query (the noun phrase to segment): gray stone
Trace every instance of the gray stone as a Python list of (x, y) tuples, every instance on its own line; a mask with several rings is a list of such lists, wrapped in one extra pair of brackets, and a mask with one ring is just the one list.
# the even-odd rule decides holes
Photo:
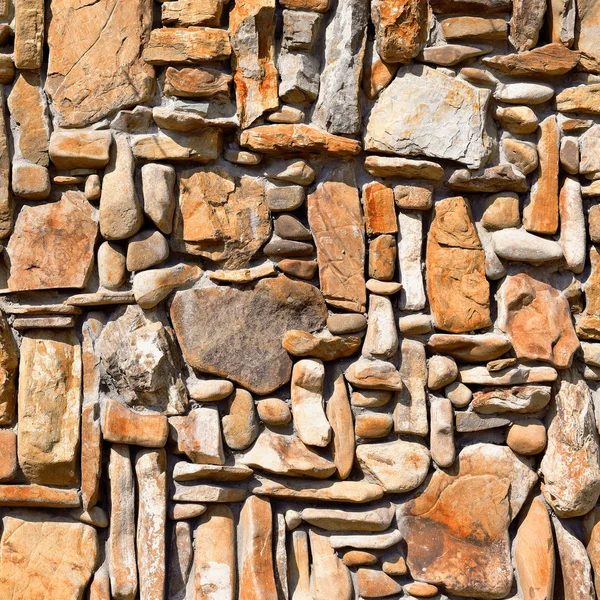
[(294, 104), (303, 104), (313, 102), (317, 97), (319, 90), (319, 60), (315, 57), (302, 52), (292, 52), (282, 49), (278, 57), (277, 65), (280, 77), (279, 90), (279, 95), (282, 100)]

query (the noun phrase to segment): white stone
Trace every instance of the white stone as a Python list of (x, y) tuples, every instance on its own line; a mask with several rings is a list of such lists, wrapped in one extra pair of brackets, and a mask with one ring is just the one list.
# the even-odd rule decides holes
[(567, 267), (578, 274), (583, 271), (586, 260), (586, 227), (580, 183), (575, 177), (566, 177), (561, 188), (559, 203), (560, 225), (560, 242)]
[(398, 216), (398, 248), (397, 252), (400, 276), (400, 281), (403, 286), (400, 297), (399, 304), (400, 309), (414, 311), (421, 310), (425, 307), (427, 300), (424, 288), (422, 269), (422, 256), (423, 236), (422, 211), (401, 211)]
[(398, 339), (392, 305), (390, 299), (386, 297), (371, 294), (369, 300), (368, 324), (362, 350), (362, 355), (367, 358), (384, 359), (389, 358), (395, 354), (398, 348)]

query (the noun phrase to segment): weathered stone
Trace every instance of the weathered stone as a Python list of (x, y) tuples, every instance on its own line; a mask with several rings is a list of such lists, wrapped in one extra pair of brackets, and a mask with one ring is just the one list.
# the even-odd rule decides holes
[(454, 463), (455, 457), (454, 434), (454, 426), (453, 421), (454, 413), (451, 401), (447, 398), (436, 397), (432, 396), (430, 400), (431, 432), (430, 440), (431, 456), (432, 459), (438, 467), (443, 468), (449, 467)]
[(598, 433), (594, 423), (594, 411), (588, 386), (582, 379), (576, 383), (568, 379), (563, 379), (548, 417), (548, 446), (540, 466), (544, 479), (541, 490), (547, 502), (560, 517), (571, 517), (583, 515), (591, 510), (596, 502), (600, 493), (600, 460), (598, 446)]
[(331, 314), (327, 319), (327, 327), (330, 332), (337, 335), (355, 333), (365, 330), (367, 326), (367, 322), (365, 316), (361, 314)]
[(193, 519), (205, 513), (207, 509), (207, 506), (203, 504), (193, 503), (170, 503), (167, 509), (168, 518), (174, 520), (186, 520)]
[[(537, 480), (535, 472), (515, 456), (510, 449), (489, 444), (473, 444), (461, 451), (454, 466), (448, 470), (435, 472), (421, 495), (400, 505), (397, 512), (398, 527), (407, 544), (407, 562), (411, 573), (419, 573), (419, 580), (441, 586), (450, 593), (478, 597), (498, 598), (506, 596), (510, 591), (513, 577), (508, 530), (511, 521), (519, 511)], [(468, 571), (464, 569), (465, 559), (473, 566)], [(455, 562), (456, 553), (460, 553), (462, 561)]]
[(559, 201), (560, 227), (560, 242), (564, 255), (566, 266), (575, 273), (582, 273), (586, 260), (586, 228), (580, 183), (575, 177), (567, 177), (563, 182), (560, 192)]
[(85, 182), (85, 186), (84, 190), (85, 196), (89, 201), (94, 202), (99, 200), (101, 196), (101, 184), (99, 176), (96, 174), (92, 174), (87, 177)]
[(243, 450), (249, 447), (258, 436), (258, 425), (254, 403), (252, 396), (248, 391), (237, 388), (231, 401), (228, 414), (222, 418), (223, 433), (227, 446), (234, 450)]
[(397, 529), (392, 529), (382, 533), (378, 533), (335, 535), (331, 535), (329, 539), (331, 546), (335, 549), (350, 547), (361, 549), (383, 550), (395, 545), (401, 541), (402, 537)]
[(288, 590), (290, 598), (298, 600), (307, 599), (311, 597), (310, 586), (310, 565), (308, 539), (308, 535), (306, 531), (302, 530), (297, 530), (292, 532), (288, 553)]
[(292, 419), (291, 411), (288, 406), (284, 401), (277, 398), (266, 398), (258, 402), (256, 406), (260, 420), (267, 425), (272, 426), (283, 426), (289, 423)]
[(139, 306), (145, 309), (153, 308), (169, 295), (173, 290), (195, 280), (201, 276), (202, 270), (197, 266), (187, 265), (182, 263), (173, 267), (146, 271), (136, 274), (133, 279), (133, 291), (135, 299)]
[(365, 412), (356, 416), (355, 423), (355, 429), (354, 433), (357, 438), (370, 439), (380, 439), (385, 437), (392, 431), (393, 421), (392, 415), (385, 413), (377, 413)]
[(459, 17), (449, 17), (441, 21), (441, 28), (446, 40), (501, 40), (507, 37), (508, 28), (505, 20), (500, 18), (495, 18), (491, 19), (480, 17), (461, 16)]
[(499, 83), (496, 87), (493, 94), (496, 100), (510, 104), (516, 104), (537, 105), (545, 103), (554, 96), (554, 89), (551, 85), (542, 83), (518, 82), (516, 83)]
[(428, 432), (427, 407), (427, 397), (425, 389), (427, 378), (427, 372), (425, 348), (421, 342), (404, 338), (401, 343), (401, 356), (400, 373), (403, 385), (401, 392), (396, 397), (397, 404), (394, 410), (394, 429), (396, 433), (426, 436)]
[(386, 596), (390, 596), (402, 591), (402, 586), (388, 575), (382, 571), (375, 569), (359, 568), (357, 572), (357, 591), (361, 598), (380, 598)]
[(312, 244), (297, 241), (276, 239), (272, 238), (270, 242), (263, 248), (263, 253), (270, 258), (291, 257), (299, 257), (311, 255), (314, 251)]
[(44, 13), (44, 5), (42, 0), (16, 0), (14, 4), (15, 18), (14, 28), (15, 32), (14, 51), (15, 66), (19, 69), (38, 69), (42, 66), (45, 22)]
[(174, 191), (176, 176), (175, 170), (172, 166), (153, 163), (148, 163), (142, 166), (141, 170), (143, 190), (143, 208), (145, 213), (163, 233), (170, 234), (172, 230), (172, 223), (175, 206)]
[(353, 172), (348, 166), (335, 170), (326, 181), (322, 182), (308, 198), (308, 219), (316, 244), (321, 288), (326, 301), (332, 306), (356, 312), (365, 312), (366, 295), (364, 275), (365, 246), (363, 228), (363, 217)]
[(378, 557), (370, 552), (358, 550), (348, 550), (344, 555), (342, 560), (345, 565), (349, 567), (354, 567), (366, 565), (372, 565), (377, 563)]
[(105, 171), (102, 187), (99, 216), (101, 233), (104, 238), (110, 240), (118, 240), (127, 238), (135, 234), (140, 228), (143, 222), (142, 210), (135, 187), (134, 178), (135, 164), (128, 137), (123, 134), (115, 135), (115, 142), (111, 150), (110, 161)]
[(433, 318), (436, 327), (450, 332), (457, 333), (483, 328), (491, 324), (489, 304), (489, 285), (485, 277), (484, 264), (484, 254), (476, 231), (473, 225), (469, 206), (464, 198), (457, 197), (444, 200), (435, 205), (434, 219), (429, 230), (427, 249), (427, 282)]
[(0, 312), (0, 424), (5, 426), (12, 424), (15, 418), (17, 404), (16, 381), (17, 369), (19, 362), (19, 352), (14, 338), (4, 312)]
[(598, 149), (600, 145), (600, 126), (594, 125), (582, 134), (579, 139), (580, 160), (578, 162), (578, 171), (590, 177), (594, 177), (600, 170), (600, 159), (598, 155)]
[(354, 595), (352, 580), (349, 570), (342, 562), (334, 551), (327, 537), (320, 535), (311, 529), (309, 533), (312, 562), (312, 573), (313, 577), (312, 586), (314, 597), (319, 598), (327, 597), (331, 600), (350, 600)]
[(369, 242), (369, 275), (374, 278), (380, 281), (388, 281), (392, 280), (394, 275), (397, 250), (396, 249), (396, 240), (394, 236), (390, 235), (382, 235), (377, 237)]
[(135, 467), (138, 490), (138, 507), (136, 537), (137, 562), (139, 575), (139, 587), (140, 599), (151, 600), (159, 600), (164, 597), (164, 590), (166, 582), (166, 510), (167, 496), (166, 451), (162, 450), (140, 450), (137, 454), (135, 460)]
[(495, 69), (513, 76), (553, 76), (565, 74), (577, 65), (579, 57), (579, 53), (571, 51), (561, 44), (554, 43), (522, 53), (482, 59), (483, 63)]
[(210, 280), (228, 283), (247, 283), (255, 281), (265, 277), (277, 275), (274, 265), (268, 262), (258, 266), (246, 269), (230, 270), (219, 270), (209, 273)]
[(521, 221), (519, 209), (519, 198), (516, 193), (508, 192), (502, 192), (486, 198), (485, 207), (485, 211), (482, 216), (481, 222), (484, 227), (489, 230), (495, 230), (513, 227), (519, 228)]
[(394, 198), (397, 205), (400, 209), (411, 210), (427, 210), (431, 208), (432, 202), (433, 190), (431, 186), (425, 185), (396, 185), (394, 188)]
[(49, 150), (50, 159), (57, 169), (100, 168), (106, 166), (109, 160), (109, 151), (111, 143), (111, 136), (109, 131), (100, 131), (88, 130), (75, 132), (67, 131), (54, 131), (50, 137)]
[(424, 314), (413, 314), (402, 317), (398, 320), (398, 325), (400, 333), (407, 335), (418, 335), (432, 332), (433, 327), (430, 315)]
[[(73, 331), (31, 331), (23, 337), (21, 348), (18, 407), (19, 417), (19, 434), (18, 453), (20, 468), (31, 483), (62, 485), (74, 485), (78, 479), (78, 454), (81, 401), (81, 349)], [(43, 423), (53, 423), (51, 428), (45, 427)]]
[(499, 333), (487, 333), (489, 334), (471, 335), (434, 334), (429, 339), (427, 347), (431, 352), (442, 354), (447, 354), (458, 360), (466, 362), (486, 362), (499, 357), (506, 353), (511, 348), (511, 343), (507, 336)]
[(336, 468), (333, 463), (323, 458), (309, 448), (298, 438), (294, 436), (287, 436), (265, 430), (258, 438), (250, 451), (244, 455), (241, 462), (246, 465), (280, 475), (315, 477), (319, 479), (325, 479), (332, 475)]
[(111, 242), (105, 241), (99, 247), (97, 253), (98, 270), (100, 285), (110, 290), (117, 290), (124, 284), (127, 277), (126, 266), (126, 255), (123, 248)]
[(108, 472), (110, 484), (110, 501), (111, 513), (109, 533), (107, 544), (111, 588), (111, 592), (114, 597), (124, 600), (134, 600), (138, 587), (135, 544), (135, 485), (130, 457), (130, 451), (128, 446), (114, 443), (110, 448), (110, 460)]
[(388, 298), (372, 294), (369, 299), (369, 307), (367, 331), (362, 350), (362, 356), (375, 359), (386, 359), (392, 357), (396, 352), (398, 348), (398, 339), (395, 326), (393, 310), (391, 302)]
[(164, 94), (181, 97), (204, 98), (211, 98), (218, 95), (229, 97), (230, 91), (230, 84), (232, 80), (232, 76), (213, 69), (202, 67), (170, 67), (165, 70)]
[(346, 379), (354, 386), (363, 389), (372, 389), (398, 391), (402, 389), (402, 381), (399, 373), (392, 363), (380, 360), (373, 360), (362, 357), (348, 368), (345, 373)]
[[(281, 345), (282, 336), (290, 329), (316, 330), (325, 324), (326, 312), (323, 300), (318, 290), (309, 284), (292, 281), (285, 277), (273, 279), (261, 279), (252, 290), (242, 291), (231, 288), (197, 289), (177, 293), (171, 307), (171, 317), (185, 358), (194, 368), (230, 379), (261, 395), (270, 393), (288, 381), (291, 375), (291, 360)], [(231, 347), (238, 348), (232, 356)], [(239, 357), (238, 362), (232, 360), (235, 356)]]
[(525, 176), (511, 164), (501, 164), (496, 166), (486, 168), (475, 171), (464, 169), (454, 171), (448, 181), (448, 187), (453, 190), (473, 193), (474, 192), (495, 192), (504, 191), (525, 192), (528, 188), (527, 182)]
[(435, 355), (429, 359), (427, 385), (430, 390), (437, 390), (450, 384), (458, 377), (458, 369), (454, 360), (450, 357), (438, 355)]
[(362, 469), (371, 477), (373, 481), (381, 485), (387, 493), (403, 493), (416, 488), (425, 480), (430, 464), (430, 454), (426, 447), (416, 443), (397, 440), (393, 442), (372, 444), (363, 444), (358, 446), (356, 450), (356, 457)]
[(239, 481), (247, 479), (252, 476), (253, 470), (241, 464), (234, 466), (207, 464), (195, 464), (185, 461), (180, 461), (175, 464), (173, 468), (173, 479), (176, 481), (187, 481), (201, 479), (215, 481)]
[(600, 339), (600, 297), (598, 293), (600, 278), (600, 255), (595, 246), (590, 246), (590, 252), (591, 272), (584, 286), (586, 298), (586, 306), (582, 316), (576, 328), (578, 336), (584, 339)]
[(529, 174), (538, 167), (538, 156), (535, 144), (509, 138), (502, 139), (502, 151), (507, 161), (514, 166), (525, 175)]
[(555, 261), (560, 260), (563, 256), (563, 249), (559, 243), (530, 233), (522, 229), (505, 228), (495, 232), (492, 235), (492, 242), (495, 253), (500, 257), (508, 260), (528, 262), (536, 264), (551, 261)]
[(59, 202), (22, 208), (18, 216), (15, 229), (7, 248), (11, 274), (7, 286), (13, 291), (70, 287), (81, 288), (85, 286), (92, 266), (94, 245), (98, 227), (93, 215), (93, 209), (81, 192), (66, 191)]
[(194, 600), (235, 600), (236, 589), (235, 523), (230, 507), (216, 504), (211, 506), (204, 515), (196, 531), (196, 541), (194, 559), (193, 596)]
[(355, 441), (353, 430), (353, 418), (343, 373), (338, 372), (333, 385), (333, 391), (327, 402), (326, 415), (332, 430), (332, 454), (338, 477), (343, 480), (349, 476), (353, 466)]
[(42, 200), (48, 198), (51, 189), (48, 168), (19, 159), (17, 159), (13, 162), (12, 177), (12, 188), (13, 192), (16, 196), (30, 200)]
[(229, 16), (229, 32), (233, 54), (232, 66), (233, 66), (238, 112), (241, 128), (251, 126), (265, 111), (277, 109), (279, 105), (277, 79), (277, 70), (274, 62), (275, 0), (254, 0), (250, 2), (236, 2)]
[(546, 429), (543, 423), (537, 419), (520, 419), (514, 421), (510, 426), (507, 436), (507, 444), (515, 453), (527, 456), (541, 453), (546, 446), (547, 440)]
[(485, 431), (506, 426), (512, 422), (510, 416), (486, 415), (481, 415), (477, 413), (468, 411), (458, 411), (455, 418), (456, 424), (456, 431), (460, 433), (475, 432)]
[(556, 110), (563, 112), (575, 112), (583, 114), (600, 114), (600, 108), (597, 101), (600, 94), (600, 84), (596, 83), (592, 84), (566, 88), (556, 95)]
[(167, 578), (168, 584), (167, 593), (169, 600), (185, 600), (186, 588), (194, 557), (194, 553), (192, 543), (192, 532), (190, 524), (185, 521), (180, 521), (175, 523), (172, 529), (169, 553), (170, 559), (167, 572)]
[[(471, 168), (479, 168), (484, 164), (490, 154), (490, 143), (485, 132), (485, 115), (490, 94), (464, 81), (452, 78), (428, 67), (419, 67), (419, 71), (408, 69), (396, 78), (380, 95), (367, 121), (365, 139), (365, 150), (380, 151), (407, 156), (424, 155), (430, 157), (456, 160)], [(451, 97), (454, 108), (451, 121), (447, 117), (446, 108)], [(451, 146), (443, 142), (450, 137), (454, 140)]]
[(181, 358), (175, 343), (172, 328), (164, 325), (159, 316), (147, 315), (139, 306), (131, 306), (117, 312), (112, 320), (105, 326), (96, 343), (96, 347), (100, 353), (103, 370), (103, 380), (110, 390), (128, 405), (145, 407), (171, 415), (183, 413), (187, 406), (185, 388), (180, 372)]
[(339, 337), (318, 337), (308, 332), (296, 330), (286, 332), (281, 345), (291, 354), (295, 356), (305, 357), (314, 357), (325, 361), (338, 359), (350, 356), (358, 350), (361, 344), (361, 338), (353, 336)]
[(538, 126), (538, 119), (532, 109), (526, 106), (510, 106), (506, 107), (498, 107), (495, 113), (495, 117), (500, 123), (504, 127), (512, 133), (523, 133), (525, 134), (534, 132)]
[(98, 551), (98, 541), (95, 529), (88, 525), (50, 514), (28, 511), (8, 513), (3, 519), (3, 531), (0, 546), (2, 557), (0, 561), (0, 594), (7, 598), (25, 598), (45, 597), (49, 600), (77, 600), (81, 598), (94, 570)]
[(587, 70), (597, 73), (600, 59), (600, 53), (595, 42), (598, 31), (599, 16), (598, 5), (592, 1), (582, 0), (576, 3), (576, 8), (572, 5), (572, 21), (575, 21), (575, 9), (577, 12), (577, 24), (573, 27), (575, 35), (575, 42), (574, 46), (581, 52), (581, 65)]
[(292, 185), (288, 186), (280, 186), (268, 189), (266, 192), (266, 198), (267, 204), (272, 212), (279, 212), (289, 210), (294, 210), (300, 207), (304, 202), (306, 197), (305, 192), (303, 187), (299, 185)]
[(162, 9), (161, 20), (163, 25), (170, 25), (186, 27), (199, 25), (214, 26), (219, 26), (223, 5), (223, 0), (205, 0), (199, 3), (188, 0), (179, 0), (162, 3)]
[(143, 60), (147, 63), (158, 65), (169, 65), (173, 63), (195, 64), (207, 61), (222, 60), (228, 59), (231, 53), (231, 47), (227, 30), (204, 27), (193, 27), (191, 28), (159, 28), (151, 31), (149, 40), (143, 51)]
[(283, 19), (282, 46), (291, 50), (301, 50), (310, 51), (318, 34), (323, 17), (318, 13), (306, 11), (283, 10)]
[(168, 135), (164, 133), (136, 136), (133, 143), (133, 152), (136, 157), (144, 160), (157, 161), (190, 161), (200, 163), (206, 163), (217, 159), (222, 149), (222, 132), (220, 128), (214, 127), (206, 127), (191, 134), (171, 132)]
[(144, 270), (165, 261), (168, 257), (169, 253), (169, 248), (167, 240), (159, 231), (147, 230), (137, 234), (129, 240), (127, 248), (127, 270), (131, 272)]
[(302, 512), (302, 519), (307, 522), (320, 528), (330, 531), (352, 531), (377, 532), (386, 530), (390, 525), (394, 515), (394, 508), (388, 503), (387, 505), (363, 511), (352, 511), (333, 509), (305, 508)]
[(102, 431), (105, 440), (118, 444), (129, 444), (146, 447), (155, 448), (163, 447), (166, 443), (168, 435), (168, 425), (167, 418), (163, 415), (152, 413), (139, 413), (128, 408), (116, 400), (109, 399), (106, 403)]
[(509, 335), (517, 357), (532, 360), (540, 360), (558, 368), (565, 368), (570, 366), (579, 344), (573, 325), (568, 301), (560, 292), (549, 285), (534, 279), (524, 273), (507, 277), (500, 288), (498, 295), (498, 326)]
[(456, 44), (444, 44), (446, 45), (427, 47), (422, 50), (420, 61), (430, 63), (437, 65), (447, 67), (453, 66), (466, 60), (489, 53), (493, 50), (492, 46), (483, 45), (477, 46), (472, 46)]
[(193, 409), (187, 416), (171, 417), (168, 422), (172, 428), (171, 435), (176, 443), (178, 451), (184, 453), (195, 463), (204, 463), (222, 465), (225, 461), (223, 450), (221, 434), (221, 428), (218, 409), (212, 406), (204, 406)]
[(394, 206), (394, 193), (391, 186), (377, 182), (371, 182), (362, 187), (362, 202), (365, 213), (365, 225), (367, 234), (372, 235), (387, 233), (396, 233), (398, 229), (396, 220), (396, 216)]
[(60, 125), (70, 127), (81, 127), (93, 123), (122, 108), (149, 100), (154, 90), (154, 75), (152, 67), (145, 64), (141, 57), (142, 46), (148, 41), (152, 22), (151, 0), (138, 0), (127, 6), (114, 0), (105, 0), (81, 7), (75, 0), (60, 0), (53, 5), (48, 32), (48, 44), (49, 48), (48, 73), (45, 89), (51, 98)]
[(333, 134), (351, 135), (359, 133), (361, 127), (362, 115), (360, 84), (366, 41), (366, 32), (369, 16), (369, 5), (365, 0), (348, 0), (336, 6), (333, 17), (325, 31), (325, 65), (321, 74), (319, 94), (313, 114), (313, 120), (315, 124)]
[(271, 233), (271, 226), (264, 188), (260, 182), (248, 176), (243, 176), (236, 185), (236, 179), (220, 168), (202, 168), (182, 172), (180, 179), (180, 195), (175, 221), (175, 235), (182, 240), (183, 250), (204, 256), (218, 262), (222, 262), (225, 268), (233, 269), (246, 267), (249, 261), (269, 237)]
[(282, 238), (291, 240), (302, 241), (312, 241), (312, 234), (300, 221), (293, 216), (284, 214), (277, 217), (274, 224), (274, 232)]
[(426, 298), (422, 273), (423, 218), (421, 211), (400, 211), (398, 218), (399, 231), (398, 236), (398, 248), (397, 252), (400, 275), (400, 281), (403, 285), (399, 302), (399, 308), (412, 311), (424, 309), (426, 302)]
[[(358, 154), (361, 150), (361, 143), (341, 136), (330, 134), (310, 125), (298, 124), (276, 124), (256, 127), (242, 132), (240, 139), (240, 144), (256, 151), (269, 154), (276, 153), (309, 153), (313, 152), (340, 157), (349, 157)], [(288, 175), (286, 181), (290, 180)]]
[(277, 66), (280, 78), (279, 91), (279, 96), (285, 102), (297, 104), (306, 104), (314, 102), (318, 95), (319, 89), (319, 60), (314, 56), (299, 52), (289, 52), (283, 47), (278, 55)]
[(371, 175), (383, 177), (395, 177), (424, 179), (428, 180), (437, 181), (443, 177), (444, 171), (440, 165), (432, 161), (411, 159), (395, 157), (370, 155), (365, 158), (365, 168)]
[(547, 386), (527, 386), (525, 387), (516, 387), (505, 389), (496, 389), (476, 391), (473, 395), (473, 400), (472, 407), (476, 412), (484, 414), (492, 414), (509, 412), (524, 413), (532, 413), (540, 411), (549, 403), (551, 395), (551, 388)]
[(0, 430), (0, 480), (3, 482), (9, 481), (13, 479), (16, 473), (18, 467), (17, 454), (17, 437), (14, 431), (8, 429)]
[(194, 484), (190, 485), (183, 483), (176, 482), (174, 486), (174, 492), (172, 498), (175, 501), (201, 503), (229, 503), (242, 502), (249, 494), (245, 488), (213, 484)]

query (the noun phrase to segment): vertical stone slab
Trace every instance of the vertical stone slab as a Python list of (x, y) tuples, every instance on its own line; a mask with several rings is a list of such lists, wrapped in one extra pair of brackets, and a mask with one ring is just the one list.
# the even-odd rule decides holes
[(110, 452), (110, 458), (108, 475), (110, 483), (110, 521), (107, 548), (111, 586), (111, 592), (115, 600), (134, 600), (138, 589), (135, 540), (135, 488), (129, 446), (122, 444), (112, 444)]
[(312, 559), (314, 600), (350, 600), (354, 598), (354, 593), (350, 571), (336, 554), (327, 538), (311, 530), (309, 534)]
[(242, 128), (248, 127), (268, 110), (275, 110), (279, 107), (277, 72), (274, 59), (275, 11), (275, 0), (237, 0), (229, 16), (229, 30), (233, 55), (234, 78), (239, 119)]
[[(597, 0), (576, 0), (578, 22), (575, 31), (575, 48), (582, 53), (581, 59), (581, 63), (585, 68), (589, 68), (593, 72), (597, 72), (600, 65), (600, 48), (598, 42), (600, 34), (600, 2)], [(575, 5), (575, 0), (570, 1)], [(573, 5), (572, 12), (575, 12)]]
[(240, 515), (238, 530), (239, 600), (278, 600), (274, 572), (272, 542), (273, 536), (273, 521), (271, 505), (269, 501), (257, 496), (250, 496), (244, 503)]
[(345, 380), (342, 372), (338, 369), (333, 385), (333, 391), (327, 402), (326, 409), (326, 415), (332, 430), (332, 452), (339, 479), (343, 480), (347, 478), (351, 472), (354, 460), (355, 440), (352, 410), (350, 404)]
[(424, 287), (422, 269), (422, 248), (423, 234), (422, 211), (401, 211), (398, 216), (398, 249), (397, 253), (400, 278), (402, 285), (399, 300), (399, 307), (404, 310), (416, 311), (424, 308), (427, 301)]
[(12, 331), (4, 313), (0, 310), (0, 425), (11, 425), (15, 419), (16, 413), (17, 397), (16, 386), (17, 370), (19, 363), (19, 357), (17, 345), (14, 339)]
[(394, 432), (402, 434), (412, 434), (422, 436), (427, 436), (428, 432), (426, 383), (427, 379), (427, 371), (425, 347), (421, 342), (415, 340), (403, 339), (401, 345), (401, 356), (400, 373), (403, 385), (402, 391), (396, 394), (396, 405), (394, 411)]
[(526, 230), (535, 233), (551, 235), (557, 232), (558, 223), (559, 192), (558, 188), (559, 174), (559, 150), (560, 132), (556, 117), (552, 115), (540, 123), (538, 137), (538, 147), (539, 165), (535, 175), (534, 183), (531, 189), (529, 201), (523, 212), (523, 223)]
[(13, 229), (14, 209), (13, 200), (10, 187), (10, 151), (8, 143), (6, 116), (6, 106), (4, 92), (0, 92), (0, 239), (4, 239), (9, 236)]
[(192, 542), (191, 524), (187, 521), (177, 521), (172, 528), (168, 568), (168, 587), (167, 596), (168, 600), (186, 600), (186, 589), (193, 562), (194, 552)]
[(19, 421), (18, 444), (18, 455), (20, 466), (28, 480), (33, 483), (56, 485), (75, 485), (78, 480), (78, 454), (81, 401), (81, 348), (73, 331), (32, 330), (22, 337), (18, 402)]
[(362, 120), (362, 110), (360, 98), (360, 85), (366, 42), (367, 27), (369, 19), (369, 4), (367, 0), (339, 0), (332, 20), (327, 27), (325, 37), (325, 65), (321, 73), (319, 94), (313, 115), (313, 120), (315, 124), (333, 134), (352, 135), (359, 133)]
[(327, 303), (332, 306), (355, 312), (364, 312), (366, 307), (366, 291), (364, 275), (365, 247), (363, 217), (353, 170), (350, 165), (344, 165), (331, 173), (308, 198), (308, 219), (316, 243), (320, 282), (320, 286)]
[(23, 70), (28, 69), (38, 69), (42, 66), (43, 54), (44, 26), (44, 0), (15, 0), (15, 29), (14, 60), (16, 68)]
[(138, 489), (138, 512), (136, 537), (139, 580), (140, 600), (163, 600), (166, 581), (166, 514), (167, 492), (166, 467), (166, 453), (164, 449), (157, 450), (140, 450), (136, 457), (135, 466)]
[(310, 589), (310, 565), (308, 535), (306, 531), (299, 529), (293, 531), (291, 535), (291, 542), (288, 555), (288, 576), (290, 600), (308, 600), (312, 597)]
[(236, 545), (235, 526), (231, 509), (226, 505), (212, 504), (202, 517), (196, 532), (196, 541), (194, 561), (194, 589), (193, 600), (235, 600), (236, 594), (236, 566), (235, 551)]

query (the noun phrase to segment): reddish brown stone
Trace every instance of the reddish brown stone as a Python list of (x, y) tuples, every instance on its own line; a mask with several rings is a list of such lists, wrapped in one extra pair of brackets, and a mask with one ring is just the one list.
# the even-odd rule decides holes
[(395, 269), (397, 250), (396, 238), (392, 235), (381, 235), (369, 242), (369, 276), (382, 281), (391, 281), (394, 275)]
[(130, 409), (119, 402), (111, 399), (107, 401), (104, 414), (103, 429), (104, 438), (108, 441), (119, 444), (132, 444), (145, 447), (157, 448), (166, 445), (168, 433), (168, 425), (167, 418), (163, 415), (152, 413), (139, 413)]
[(365, 213), (366, 230), (368, 234), (373, 235), (389, 233), (396, 233), (398, 229), (394, 205), (394, 194), (390, 185), (377, 182), (373, 182), (363, 186), (362, 197), (362, 201)]

